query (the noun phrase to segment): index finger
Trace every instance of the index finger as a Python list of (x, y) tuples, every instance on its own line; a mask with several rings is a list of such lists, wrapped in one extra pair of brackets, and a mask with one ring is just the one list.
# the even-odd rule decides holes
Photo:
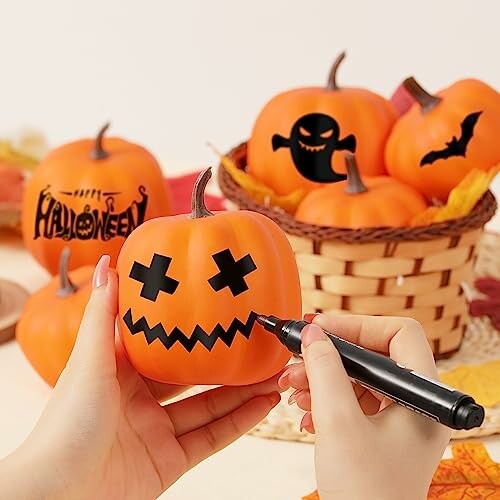
[(328, 331), (342, 338), (371, 350), (387, 354), (396, 361), (428, 376), (437, 377), (437, 372), (432, 352), (421, 324), (412, 318), (354, 315), (341, 315), (329, 316), (322, 313), (314, 317), (313, 322)]

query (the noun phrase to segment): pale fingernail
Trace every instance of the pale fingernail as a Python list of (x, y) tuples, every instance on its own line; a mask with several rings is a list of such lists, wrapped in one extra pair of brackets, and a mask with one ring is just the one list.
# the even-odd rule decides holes
[(302, 391), (301, 389), (296, 389), (290, 396), (288, 400), (288, 404), (290, 405), (294, 404), (297, 400)]
[(285, 370), (279, 378), (278, 381), (278, 386), (282, 389), (287, 389), (290, 385), (290, 384), (288, 379), (290, 374), (293, 370), (291, 366), (285, 369)]
[(301, 420), (300, 427), (300, 431), (301, 433), (303, 429), (311, 425), (312, 423), (312, 417), (311, 412), (306, 412), (302, 418)]
[(98, 288), (107, 284), (108, 280), (108, 275), (110, 259), (110, 255), (102, 255), (97, 264), (95, 268), (93, 276), (92, 285), (93, 289)]
[(322, 329), (318, 326), (314, 324), (310, 324), (305, 327), (302, 333), (302, 343), (303, 347), (308, 347), (312, 343), (317, 341), (326, 340), (328, 339)]

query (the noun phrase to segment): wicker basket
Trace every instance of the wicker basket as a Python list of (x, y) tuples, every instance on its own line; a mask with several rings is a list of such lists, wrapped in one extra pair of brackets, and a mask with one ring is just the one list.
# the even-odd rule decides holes
[[(461, 344), (468, 319), (466, 299), (463, 284), (471, 281), (477, 246), (484, 225), (495, 213), (497, 203), (489, 190), (467, 217), (422, 227), (353, 229), (336, 228), (300, 223), (292, 216), (279, 209), (258, 204), (235, 182), (224, 167), (220, 164), (218, 178), (224, 196), (239, 208), (257, 211), (271, 218), (286, 232), (296, 256), (301, 283), (304, 312), (348, 313), (407, 316), (415, 318), (423, 324), (436, 359), (445, 357), (457, 351)], [(246, 142), (227, 153), (240, 169), (246, 168)]]

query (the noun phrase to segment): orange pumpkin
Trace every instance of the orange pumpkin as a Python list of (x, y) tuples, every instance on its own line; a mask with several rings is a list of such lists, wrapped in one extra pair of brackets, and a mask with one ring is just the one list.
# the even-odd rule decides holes
[(64, 248), (60, 258), (60, 275), (53, 278), (50, 283), (31, 296), (25, 305), (21, 318), (16, 327), (16, 337), (19, 344), (26, 357), (36, 371), (49, 385), (54, 386), (63, 370), (72, 351), (85, 308), (90, 296), (94, 266), (85, 266), (68, 273), (69, 248)]
[(326, 86), (295, 89), (279, 94), (269, 101), (258, 116), (248, 143), (247, 158), (249, 173), (281, 195), (285, 195), (297, 189), (311, 190), (320, 187), (322, 183), (330, 183), (345, 179), (346, 168), (343, 155), (338, 151), (346, 150), (356, 152), (361, 172), (367, 175), (378, 175), (386, 173), (384, 165), (384, 145), (397, 116), (394, 106), (387, 100), (371, 91), (360, 88), (338, 87), (336, 80), (337, 69), (345, 56), (343, 52), (334, 63)]
[(414, 188), (388, 176), (365, 177), (362, 182), (354, 156), (346, 153), (346, 162), (348, 169), (348, 180), (324, 187), (308, 194), (300, 204), (295, 215), (296, 219), (302, 222), (325, 226), (356, 229), (375, 227), (396, 227), (408, 225), (414, 215), (423, 211), (427, 208), (425, 198)]
[(150, 379), (173, 384), (209, 384), (242, 385), (261, 381), (278, 372), (290, 358), (289, 352), (256, 322), (256, 314), (272, 314), (284, 317), (301, 317), (301, 296), (297, 269), (293, 252), (284, 233), (272, 220), (258, 213), (246, 211), (212, 213), (206, 209), (203, 200), (205, 186), (211, 175), (209, 168), (201, 174), (194, 187), (191, 214), (154, 219), (137, 228), (126, 241), (119, 255), (117, 271), (119, 276), (119, 328), (128, 357), (137, 370)]
[(500, 142), (498, 138), (500, 127), (500, 94), (486, 84), (474, 79), (461, 80), (434, 95), (429, 94), (411, 77), (402, 84), (417, 102), (396, 123), (388, 140), (385, 153), (387, 169), (391, 175), (417, 188), (430, 199), (435, 198), (445, 202), (449, 193), (465, 176), (473, 167), (486, 170), (500, 162)]
[(58, 260), (63, 247), (70, 247), (72, 255), (71, 269), (95, 263), (102, 254), (110, 254), (111, 266), (115, 266), (119, 251), (127, 235), (145, 220), (170, 214), (170, 201), (160, 167), (154, 157), (142, 147), (118, 138), (102, 138), (109, 125), (105, 125), (100, 131), (96, 139), (85, 139), (63, 145), (49, 153), (35, 171), (26, 188), (22, 211), (22, 226), (24, 243), (39, 263), (52, 274), (57, 274)]

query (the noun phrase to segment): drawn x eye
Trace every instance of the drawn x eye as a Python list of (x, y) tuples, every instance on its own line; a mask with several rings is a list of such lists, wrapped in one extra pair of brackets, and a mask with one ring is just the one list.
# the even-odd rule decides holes
[(141, 290), (140, 296), (154, 302), (157, 298), (160, 291), (170, 294), (174, 293), (179, 285), (178, 281), (166, 275), (172, 259), (169, 257), (161, 255), (155, 253), (149, 267), (138, 262), (134, 262), (129, 277), (144, 284)]
[(233, 296), (237, 296), (245, 291), (249, 288), (245, 280), (245, 276), (257, 269), (252, 257), (248, 254), (237, 261), (236, 262), (230, 250), (226, 249), (213, 255), (213, 258), (220, 271), (207, 281), (215, 291), (220, 291), (228, 286)]
[(305, 137), (311, 136), (311, 133), (306, 129), (301, 126), (299, 128), (299, 133), (303, 136), (307, 136)]

